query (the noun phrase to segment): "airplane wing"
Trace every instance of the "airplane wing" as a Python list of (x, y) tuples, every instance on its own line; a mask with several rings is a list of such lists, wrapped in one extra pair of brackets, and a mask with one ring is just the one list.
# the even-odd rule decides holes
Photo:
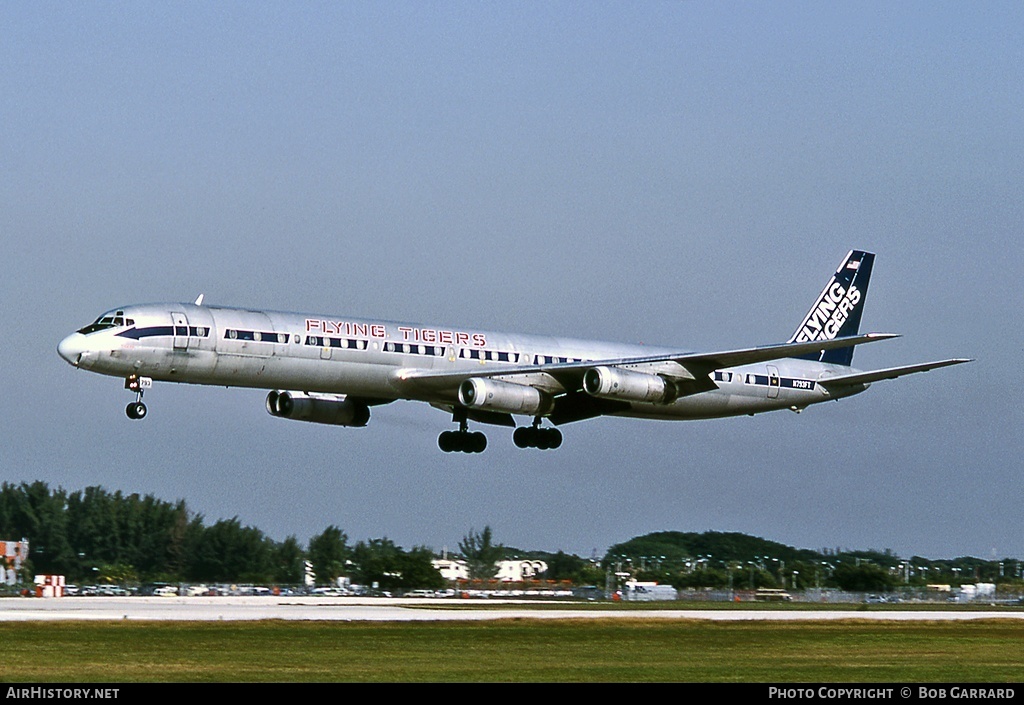
[(883, 380), (895, 379), (904, 375), (920, 372), (924, 372), (944, 367), (973, 361), (972, 359), (962, 358), (944, 360), (856, 373), (821, 379), (817, 382), (827, 389), (861, 385)]
[(599, 366), (628, 366), (659, 363), (675, 363), (679, 366), (675, 372), (658, 372), (680, 380), (691, 394), (716, 388), (715, 384), (707, 377), (709, 373), (719, 369), (774, 360), (895, 338), (897, 334), (869, 333), (826, 340), (782, 344), (707, 353), (675, 353), (613, 359), (591, 360), (576, 362), (527, 365), (498, 365), (472, 370), (447, 371), (407, 369), (397, 371), (396, 380), (416, 387), (440, 392), (456, 390), (465, 379), (485, 377), (506, 377), (543, 373), (551, 376), (568, 391), (582, 390), (582, 376), (588, 369)]

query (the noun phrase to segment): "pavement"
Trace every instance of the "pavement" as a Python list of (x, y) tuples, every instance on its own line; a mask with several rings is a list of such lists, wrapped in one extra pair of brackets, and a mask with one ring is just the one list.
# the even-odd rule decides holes
[(594, 609), (563, 602), (547, 602), (539, 609), (537, 601), (448, 599), (442, 598), (370, 598), (302, 596), (134, 597), (91, 597), (15, 598), (0, 599), (0, 621), (83, 620), (196, 621), (281, 620), (332, 621), (431, 621), (521, 619), (602, 619), (617, 618), (650, 619), (687, 619), (717, 621), (786, 621), (831, 620), (936, 621), (993, 619), (1024, 620), (1024, 611), (994, 609), (973, 611), (955, 607), (933, 610), (816, 609), (812, 610), (650, 609)]

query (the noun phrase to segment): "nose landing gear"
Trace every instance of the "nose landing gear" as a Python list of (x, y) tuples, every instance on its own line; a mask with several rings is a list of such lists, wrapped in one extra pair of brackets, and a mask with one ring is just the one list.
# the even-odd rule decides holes
[(144, 390), (152, 387), (153, 381), (151, 378), (138, 376), (132, 373), (125, 381), (125, 388), (136, 393), (136, 400), (128, 404), (125, 409), (127, 417), (134, 420), (144, 419), (148, 412), (146, 405), (142, 401)]

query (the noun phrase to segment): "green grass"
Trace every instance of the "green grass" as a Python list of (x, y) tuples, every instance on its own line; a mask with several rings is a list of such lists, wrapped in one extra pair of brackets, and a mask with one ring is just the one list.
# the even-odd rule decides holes
[(506, 619), (478, 622), (103, 622), (0, 623), (4, 682), (489, 682), (1024, 682), (1024, 624), (1019, 620), (944, 622), (870, 622), (851, 620), (807, 623), (769, 622), (718, 622), (653, 619), (584, 619), (578, 620)]

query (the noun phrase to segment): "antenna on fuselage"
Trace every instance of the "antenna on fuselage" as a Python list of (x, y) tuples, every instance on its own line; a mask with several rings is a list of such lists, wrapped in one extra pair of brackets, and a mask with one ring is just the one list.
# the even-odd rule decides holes
[(195, 301), (195, 305), (197, 306), (201, 306), (202, 305), (205, 294), (200, 294)]

